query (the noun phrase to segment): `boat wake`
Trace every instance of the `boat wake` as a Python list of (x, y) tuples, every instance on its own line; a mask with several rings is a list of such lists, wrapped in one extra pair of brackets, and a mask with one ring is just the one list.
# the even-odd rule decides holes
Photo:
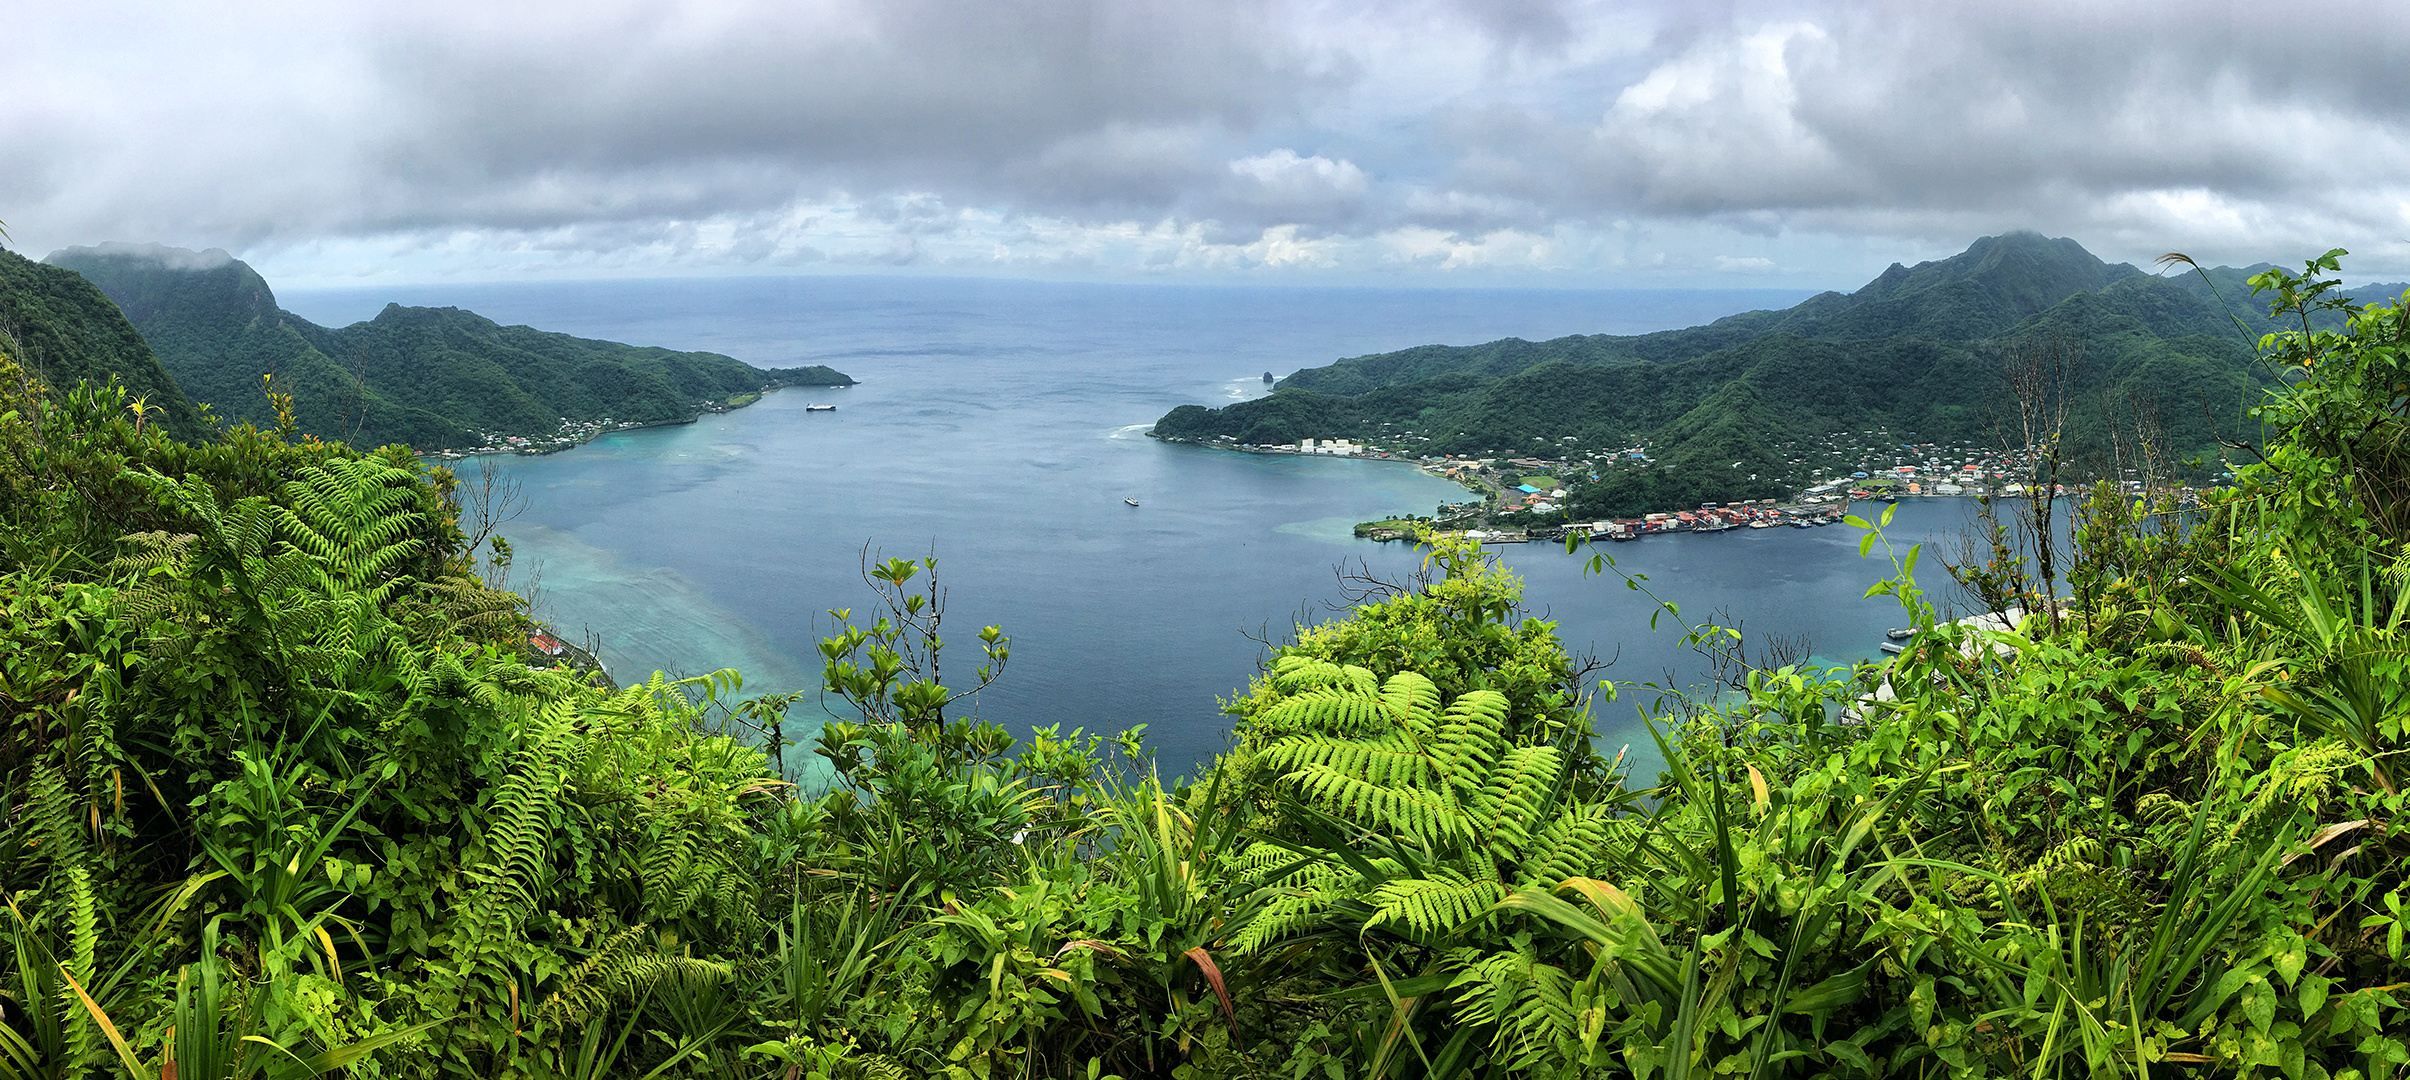
[(1113, 439), (1135, 439), (1144, 437), (1145, 433), (1154, 426), (1150, 423), (1144, 423), (1121, 426), (1107, 433), (1107, 437)]

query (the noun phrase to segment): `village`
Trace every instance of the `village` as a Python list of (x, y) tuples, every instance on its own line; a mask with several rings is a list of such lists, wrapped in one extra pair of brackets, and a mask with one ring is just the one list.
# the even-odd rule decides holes
[[(1652, 461), (1646, 445), (1561, 459), (1424, 456), (1415, 461), (1424, 471), (1459, 483), (1481, 497), (1466, 502), (1440, 505), (1430, 517), (1403, 515), (1356, 525), (1357, 537), (1382, 541), (1411, 539), (1421, 529), (1460, 534), (1487, 544), (1513, 544), (1578, 535), (1594, 540), (1629, 541), (1659, 533), (1711, 533), (1743, 528), (1817, 528), (1844, 520), (1852, 502), (1934, 497), (2026, 497), (2033, 464), (2028, 457), (1990, 448), (1942, 443), (1862, 445), (1844, 433), (1791, 460), (1812, 480), (1791, 497), (1701, 505), (1628, 517), (1585, 522), (1569, 520), (1566, 513), (1572, 486), (1597, 477), (1599, 467), (1648, 467)], [(1294, 447), (1251, 448), (1255, 451), (1403, 459), (1392, 451), (1342, 440), (1308, 440)], [(2145, 481), (2129, 477), (2118, 484), (2129, 496), (2143, 493)], [(2163, 488), (2165, 492), (2189, 504), (2198, 494), (2194, 488)], [(1883, 432), (1857, 433), (1870, 442), (1883, 439)], [(2052, 496), (2066, 497), (2068, 485), (2056, 484)]]
[(549, 434), (517, 435), (494, 431), (478, 431), (479, 446), (467, 448), (434, 450), (423, 455), (437, 460), (458, 460), (481, 454), (543, 455), (570, 449), (609, 433), (650, 427), (692, 423), (706, 413), (723, 413), (757, 402), (763, 391), (736, 395), (723, 400), (700, 400), (695, 403), (696, 415), (681, 419), (645, 421), (619, 421), (609, 417), (586, 421), (564, 419), (557, 430)]

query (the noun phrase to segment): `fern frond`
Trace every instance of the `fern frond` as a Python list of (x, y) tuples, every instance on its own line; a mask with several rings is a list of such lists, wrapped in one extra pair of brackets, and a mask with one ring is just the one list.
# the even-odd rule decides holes
[(1597, 876), (1603, 869), (1608, 856), (1613, 818), (1611, 809), (1595, 803), (1571, 807), (1546, 824), (1524, 850), (1518, 867), (1519, 885), (1539, 884), (1552, 888), (1569, 878)]
[(487, 809), (487, 825), (480, 837), (485, 856), (469, 875), (489, 890), (493, 913), (509, 924), (535, 905), (549, 855), (548, 846), (573, 755), (569, 705), (556, 701), (538, 709), (521, 731), (522, 745), (508, 778), (492, 792)]
[(1449, 705), (1436, 727), (1431, 744), (1431, 756), (1441, 775), (1451, 783), (1478, 782), (1478, 778), (1489, 769), (1504, 747), (1504, 735), (1509, 704), (1505, 696), (1493, 690), (1472, 690), (1461, 695)]
[(422, 550), (424, 543), (411, 534), (424, 525), (424, 515), (413, 506), (418, 477), (410, 471), (370, 459), (334, 460), (305, 469), (284, 487), (287, 506), (274, 508), (273, 521), (285, 531), (291, 544), (321, 566), (328, 582), (343, 591), (364, 593), (380, 606), (389, 600), (398, 583), (395, 569)]
[(1317, 687), (1297, 694), (1264, 711), (1253, 722), (1264, 738), (1274, 739), (1300, 735), (1318, 735), (1345, 738), (1376, 737), (1396, 726), (1397, 718), (1380, 697), (1353, 686), (1347, 687)]
[(1513, 863), (1531, 843), (1533, 831), (1544, 823), (1565, 759), (1554, 746), (1527, 746), (1508, 751), (1467, 800), (1474, 835), (1480, 838), (1497, 862)]
[(1366, 929), (1393, 922), (1405, 923), (1418, 937), (1430, 938), (1445, 934), (1488, 913), (1507, 893), (1497, 881), (1472, 879), (1451, 870), (1441, 870), (1428, 877), (1391, 880), (1374, 888), (1371, 900), (1377, 914), (1366, 924)]
[(1440, 706), (1440, 695), (1437, 685), (1419, 673), (1402, 671), (1392, 675), (1382, 688), (1382, 699), (1394, 715), (1401, 717), (1427, 717), (1438, 713)]
[(1529, 1069), (1558, 1054), (1559, 1048), (1580, 1038), (1580, 1010), (1574, 999), (1576, 981), (1566, 970), (1540, 961), (1528, 938), (1519, 938), (1511, 950), (1493, 953), (1472, 963), (1449, 986), (1458, 996), (1458, 1022), (1468, 1026), (1496, 1025), (1491, 1046), (1516, 1070)]
[(1460, 841), (1471, 837), (1471, 822), (1449, 792), (1407, 785), (1385, 785), (1366, 780), (1358, 773), (1315, 763), (1290, 773), (1285, 779), (1298, 785), (1310, 800), (1336, 814), (1392, 832), (1430, 840)]
[[(99, 935), (99, 916), (89, 872), (79, 861), (67, 865), (52, 876), (59, 882), (67, 910), (68, 962), (77, 983), (92, 983), (97, 965), (97, 946)], [(68, 1061), (75, 1066), (66, 1075), (80, 1075), (84, 1069), (98, 1062), (102, 1054), (101, 1035), (72, 987), (60, 989), (60, 1010), (67, 1019), (65, 1037)]]
[(1278, 771), (1296, 772), (1315, 767), (1355, 777), (1366, 783), (1382, 786), (1431, 786), (1436, 779), (1427, 755), (1401, 736), (1374, 740), (1356, 740), (1327, 736), (1304, 736), (1287, 739), (1264, 750), (1258, 759), (1265, 767)]
[(1321, 688), (1345, 689), (1368, 693), (1376, 691), (1376, 678), (1370, 670), (1352, 665), (1343, 666), (1321, 660), (1292, 655), (1285, 655), (1274, 659), (1271, 673), (1275, 687), (1290, 693)]
[(563, 978), (562, 984), (538, 1009), (538, 1017), (550, 1023), (571, 1026), (582, 1025), (614, 1004), (664, 983), (693, 986), (723, 984), (732, 980), (736, 972), (731, 965), (684, 956), (663, 954), (649, 944), (646, 924), (637, 924), (610, 936), (593, 954), (570, 970)]

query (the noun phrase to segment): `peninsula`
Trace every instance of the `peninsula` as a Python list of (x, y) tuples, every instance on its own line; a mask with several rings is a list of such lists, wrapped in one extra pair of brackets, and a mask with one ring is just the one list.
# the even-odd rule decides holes
[[(1513, 338), (1467, 347), (1433, 345), (1347, 359), (1290, 374), (1266, 397), (1221, 407), (1179, 406), (1155, 423), (1155, 438), (1213, 446), (1384, 455), (1428, 462), (1536, 460), (1551, 474), (1549, 510), (1583, 521), (1789, 497), (1815, 487), (1944, 460), (1959, 468), (2027, 449), (2003, 444), (2004, 365), (2021, 351), (2045, 350), (2066, 368), (2061, 392), (2072, 402), (2061, 450), (2066, 460), (2113, 474), (2117, 438), (2143, 429), (2169, 463), (2193, 462), (2184, 479), (2207, 482), (2225, 470), (2219, 442), (2254, 429), (2245, 413), (2275, 382), (2253, 351), (2256, 336), (2279, 328), (2256, 306), (2246, 279), (2265, 265), (2162, 276), (2096, 258), (2074, 240), (2021, 232), (1980, 239), (1959, 255), (1910, 267), (1894, 265), (1853, 294), (1823, 293), (1787, 310), (1743, 312), (1702, 326), (1629, 337), (1589, 335), (1534, 342)], [(2400, 284), (2351, 290), (2363, 299), (2398, 296)]]
[(855, 380), (823, 365), (763, 369), (721, 354), (634, 346), (497, 323), (463, 309), (389, 305), (372, 319), (339, 328), (322, 327), (280, 308), (267, 282), (252, 268), (221, 250), (193, 251), (152, 245), (106, 244), (54, 251), (44, 263), (80, 274), (120, 308), (184, 396), (223, 419), (274, 427), (283, 399), (300, 433), (367, 446), (401, 442), (423, 452), (539, 451), (573, 444), (606, 431), (684, 422), (751, 402), (765, 391), (788, 385), (846, 386)]

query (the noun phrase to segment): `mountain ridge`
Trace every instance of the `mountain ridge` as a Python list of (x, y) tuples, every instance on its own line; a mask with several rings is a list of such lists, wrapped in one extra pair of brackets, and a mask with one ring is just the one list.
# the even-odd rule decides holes
[[(2247, 430), (2245, 412), (2267, 380), (2250, 343), (2278, 325), (2249, 309), (2247, 277), (2262, 266), (2163, 277), (2096, 258), (2074, 240), (2019, 231), (1978, 239), (1960, 254), (1911, 266), (1893, 264), (1853, 293), (1821, 293), (1787, 309), (1743, 312), (1697, 326), (1631, 336), (1573, 335), (1537, 343), (1511, 338), (1470, 346), (1433, 345), (1345, 359), (1291, 374), (1268, 397), (1222, 407), (1180, 406), (1156, 422), (1161, 439), (1278, 445), (1306, 438), (1383, 439), (1430, 454), (1595, 458), (1603, 448), (1645, 445), (1657, 467), (1692, 477), (1648, 510), (1689, 502), (1768, 497), (1802, 485), (1770, 448), (1840, 432), (1898, 431), (1925, 441), (1972, 441), (1985, 437), (2001, 392), (1998, 353), (2010, 341), (2050, 338), (2079, 345), (2087, 358), (2078, 382), (2088, 404), (2069, 423), (2078, 444), (2101, 446), (2138, 411), (2155, 415), (2176, 455), (2199, 454)], [(1749, 384), (1747, 416), (1719, 423), (1734, 381)], [(1594, 503), (1622, 513), (1647, 500), (1615, 498)], [(2364, 286), (2363, 295), (2400, 286)]]
[(477, 447), (493, 436), (546, 436), (577, 424), (676, 422), (739, 396), (789, 384), (847, 385), (851, 377), (824, 367), (761, 369), (721, 354), (629, 345), (498, 323), (465, 309), (388, 305), (372, 318), (341, 327), (323, 327), (281, 308), (264, 276), (226, 253), (118, 243), (54, 251), (45, 262), (86, 277), (126, 314), (179, 385), (227, 419), (271, 426), (277, 421), (261, 377), (272, 374), (275, 391), (292, 395), (293, 415), (303, 433), (371, 445), (398, 442), (423, 450)]
[(206, 429), (200, 414), (135, 327), (103, 292), (79, 275), (0, 249), (0, 349), (55, 392), (64, 393), (80, 382), (104, 383), (113, 376), (179, 438), (194, 438)]

